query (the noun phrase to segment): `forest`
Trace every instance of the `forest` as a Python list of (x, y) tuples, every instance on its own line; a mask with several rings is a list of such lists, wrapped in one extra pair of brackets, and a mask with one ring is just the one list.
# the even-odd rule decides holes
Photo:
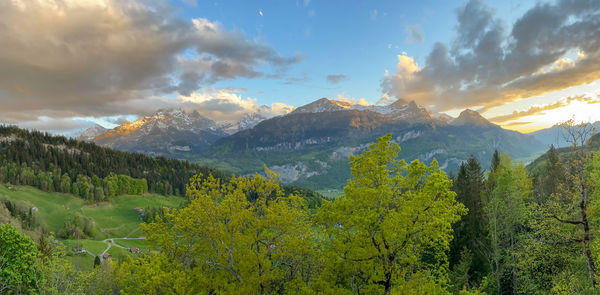
[(161, 213), (141, 224), (141, 229), (154, 250), (136, 259), (126, 256), (113, 258), (97, 264), (91, 271), (77, 271), (65, 258), (65, 249), (54, 242), (53, 233), (47, 233), (34, 240), (8, 224), (0, 226), (0, 293), (13, 294), (37, 293), (42, 294), (598, 294), (600, 239), (595, 238), (600, 232), (600, 154), (598, 150), (599, 137), (578, 138), (570, 148), (550, 148), (546, 154), (528, 166), (513, 162), (508, 155), (495, 152), (489, 163), (480, 163), (473, 157), (463, 164), (455, 176), (441, 171), (436, 160), (428, 164), (416, 160), (409, 163), (397, 158), (400, 148), (389, 135), (380, 138), (359, 155), (350, 157), (351, 176), (340, 198), (309, 204), (300, 196), (280, 186), (276, 174), (266, 169), (265, 175), (231, 177), (226, 179), (199, 173), (190, 179), (185, 188), (186, 205), (180, 208), (163, 208)]
[(0, 182), (35, 186), (45, 191), (70, 192), (83, 198), (99, 201), (121, 194), (139, 194), (147, 192), (169, 195), (184, 195), (187, 182), (194, 175), (200, 173), (206, 175), (210, 174), (218, 178), (228, 178), (229, 174), (188, 162), (160, 157), (150, 157), (145, 155), (118, 151), (88, 143), (36, 131), (30, 131), (13, 126), (0, 126)]

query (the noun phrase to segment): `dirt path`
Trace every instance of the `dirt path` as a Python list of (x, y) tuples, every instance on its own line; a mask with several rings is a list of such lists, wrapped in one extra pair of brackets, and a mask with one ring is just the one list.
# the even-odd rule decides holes
[[(133, 238), (126, 237), (120, 238), (108, 238), (104, 240), (101, 241), (106, 244), (107, 244), (107, 248), (99, 255), (100, 257), (101, 262), (105, 261), (104, 260), (104, 255), (111, 247), (113, 245), (116, 247), (124, 249), (130, 249), (115, 242), (115, 240), (130, 240), (145, 239), (145, 235), (141, 237)], [(90, 252), (86, 251), (87, 252), (89, 253)]]

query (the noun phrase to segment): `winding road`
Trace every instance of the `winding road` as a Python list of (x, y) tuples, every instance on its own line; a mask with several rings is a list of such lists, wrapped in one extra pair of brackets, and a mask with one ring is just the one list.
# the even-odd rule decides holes
[[(107, 244), (107, 248), (100, 254), (99, 254), (101, 262), (105, 261), (104, 260), (104, 255), (111, 247), (113, 245), (116, 247), (124, 249), (130, 249), (126, 247), (124, 247), (116, 243), (115, 240), (134, 240), (145, 239), (145, 236), (140, 236), (142, 237), (132, 238), (125, 237), (121, 238), (108, 238), (104, 240), (101, 241), (106, 244)], [(89, 251), (85, 250), (86, 253), (93, 255)]]

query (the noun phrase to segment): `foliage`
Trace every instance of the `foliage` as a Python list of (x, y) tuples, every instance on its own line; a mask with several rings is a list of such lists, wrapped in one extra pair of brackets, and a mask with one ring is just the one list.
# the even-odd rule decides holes
[(309, 225), (306, 212), (302, 207), (302, 201), (299, 197), (292, 195), (285, 196), (276, 179), (275, 174), (267, 170), (267, 179), (257, 174), (253, 177), (233, 177), (229, 183), (222, 183), (211, 176), (205, 179), (200, 175), (193, 178), (188, 186), (187, 192), (190, 202), (186, 208), (169, 210), (164, 217), (153, 223), (142, 225), (146, 237), (172, 263), (180, 266), (176, 269), (191, 270), (203, 274), (204, 278), (198, 278), (195, 283), (199, 289), (209, 293), (218, 292), (242, 294), (281, 292), (285, 290), (285, 282), (304, 277), (312, 270), (305, 264), (309, 261), (305, 258), (313, 253), (310, 242), (312, 230)]
[(514, 164), (508, 155), (502, 154), (500, 158), (500, 165), (487, 177), (495, 179), (495, 184), (485, 208), (488, 219), (488, 229), (490, 245), (488, 254), (493, 282), (491, 289), (500, 294), (515, 292), (515, 278), (517, 273), (515, 251), (523, 233), (528, 212), (527, 203), (532, 201), (531, 196), (532, 185), (522, 164)]
[(31, 238), (18, 232), (16, 228), (8, 224), (0, 225), (0, 293), (5, 293), (9, 294), (18, 293), (26, 293), (34, 287), (36, 267), (35, 262), (39, 254), (35, 244)]
[(452, 236), (451, 224), (459, 220), (466, 212), (464, 206), (455, 202), (455, 193), (451, 191), (451, 183), (443, 171), (439, 170), (435, 159), (429, 167), (416, 160), (407, 165), (404, 160), (396, 160), (399, 150), (398, 144), (391, 143), (391, 135), (379, 139), (359, 156), (350, 158), (352, 176), (344, 190), (345, 194), (333, 202), (324, 204), (315, 218), (326, 235), (325, 255), (328, 259), (322, 279), (330, 283), (331, 291), (342, 288), (361, 293), (376, 293), (405, 292), (416, 287), (439, 291), (447, 281), (448, 264), (446, 255)]
[[(116, 151), (90, 143), (78, 141), (35, 131), (29, 131), (12, 126), (0, 126), (0, 137), (10, 139), (0, 141), (0, 182), (18, 185), (31, 185), (50, 192), (71, 192), (90, 199), (103, 200), (102, 195), (139, 194), (147, 191), (155, 193), (171, 195), (183, 195), (188, 179), (196, 174), (212, 175), (217, 178), (227, 179), (229, 176), (217, 170), (204, 167), (185, 161), (170, 159), (163, 157), (151, 157), (139, 154)], [(106, 180), (111, 174), (136, 180), (125, 189), (119, 181), (117, 190), (110, 190), (109, 185)], [(103, 187), (104, 192), (94, 189)], [(100, 187), (98, 179), (103, 181)]]
[[(450, 265), (451, 269), (461, 261), (465, 261), (462, 256), (463, 252), (467, 253), (471, 256), (472, 264), (468, 269), (468, 281), (463, 284), (469, 288), (477, 285), (489, 270), (489, 264), (486, 258), (486, 252), (489, 248), (489, 242), (487, 234), (487, 218), (484, 211), (484, 202), (483, 198), (485, 191), (483, 175), (480, 164), (475, 157), (470, 157), (467, 162), (462, 164), (458, 173), (456, 181), (454, 184), (454, 190), (457, 194), (456, 200), (464, 205), (468, 210), (467, 215), (454, 225), (454, 238), (452, 242), (449, 255)], [(494, 164), (494, 161), (499, 161), (499, 158), (493, 161), (492, 169), (500, 164)], [(470, 251), (464, 252), (465, 248), (470, 249)], [(498, 156), (495, 152), (494, 159)], [(458, 288), (462, 288), (462, 283)]]

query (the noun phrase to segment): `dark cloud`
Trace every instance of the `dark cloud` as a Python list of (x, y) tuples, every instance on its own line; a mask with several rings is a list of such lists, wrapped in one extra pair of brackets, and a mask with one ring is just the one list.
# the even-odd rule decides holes
[(422, 28), (419, 24), (415, 24), (417, 25), (410, 25), (405, 27), (405, 32), (406, 30), (407, 36), (405, 42), (410, 44), (413, 43), (423, 43), (424, 41), (424, 34)]
[(329, 83), (336, 84), (344, 80), (347, 80), (348, 78), (346, 75), (342, 74), (338, 74), (336, 75), (328, 75), (326, 78), (326, 79)]
[[(421, 67), (414, 67), (412, 63), (400, 60), (395, 73), (384, 78), (381, 86), (385, 93), (409, 100), (416, 100), (419, 104), (432, 106), (437, 110), (482, 106), (486, 110), (501, 104), (591, 82), (600, 79), (600, 7), (600, 0), (564, 0), (551, 4), (539, 4), (529, 10), (516, 21), (509, 30), (494, 14), (493, 10), (478, 0), (472, 0), (457, 10), (456, 36), (451, 44), (436, 43)], [(567, 59), (576, 54), (577, 59)]]
[(44, 1), (0, 1), (0, 91), (0, 118), (5, 122), (33, 120), (40, 116), (56, 117), (97, 116), (128, 114), (126, 108), (132, 101), (144, 103), (144, 98), (176, 92), (186, 96), (203, 86), (227, 79), (281, 76), (289, 67), (303, 59), (300, 55), (289, 57), (282, 56), (269, 46), (247, 39), (240, 31), (226, 31), (221, 24), (204, 19), (185, 21), (173, 16), (171, 8), (158, 5), (147, 6), (133, 1), (104, 0), (94, 3), (83, 1), (48, 0)]

